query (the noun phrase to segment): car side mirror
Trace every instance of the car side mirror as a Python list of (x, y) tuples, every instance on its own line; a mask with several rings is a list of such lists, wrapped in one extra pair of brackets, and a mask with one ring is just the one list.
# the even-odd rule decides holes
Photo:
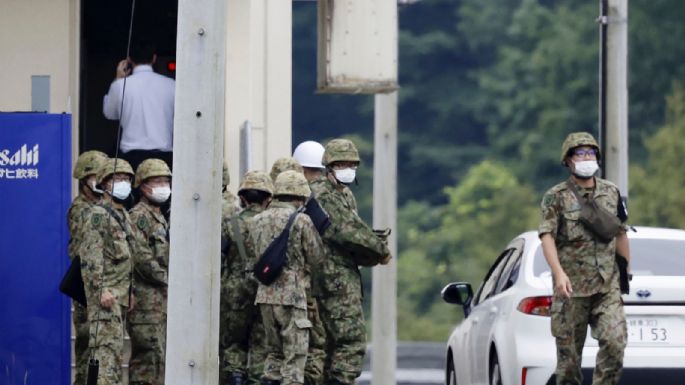
[(472, 286), (468, 283), (462, 282), (456, 282), (449, 284), (442, 289), (441, 294), (442, 297), (445, 302), (453, 304), (462, 305), (464, 309), (465, 318), (470, 312), (470, 307), (473, 296)]

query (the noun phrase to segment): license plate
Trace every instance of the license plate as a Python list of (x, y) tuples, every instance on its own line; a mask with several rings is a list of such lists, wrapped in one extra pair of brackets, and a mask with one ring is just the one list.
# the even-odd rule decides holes
[(661, 318), (644, 317), (636, 318), (631, 317), (627, 319), (628, 343), (670, 344), (680, 340), (679, 336), (680, 332), (679, 328), (675, 325), (678, 322), (672, 322), (667, 317)]

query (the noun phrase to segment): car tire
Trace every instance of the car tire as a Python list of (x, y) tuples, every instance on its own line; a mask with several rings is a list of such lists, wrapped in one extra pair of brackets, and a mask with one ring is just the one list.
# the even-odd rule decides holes
[(451, 355), (449, 355), (448, 358), (446, 375), (445, 382), (446, 385), (457, 385), (456, 374), (455, 368), (454, 367), (454, 363), (453, 359)]
[(496, 351), (493, 351), (491, 360), (490, 365), (490, 385), (502, 385), (501, 370)]

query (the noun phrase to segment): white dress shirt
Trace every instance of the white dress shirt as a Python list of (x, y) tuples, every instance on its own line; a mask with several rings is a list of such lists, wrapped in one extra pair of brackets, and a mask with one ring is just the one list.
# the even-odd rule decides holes
[(124, 85), (124, 78), (116, 79), (111, 85), (103, 101), (103, 112), (106, 118), (112, 120), (118, 120), (121, 116), (122, 134), (120, 148), (124, 153), (133, 150), (151, 150), (172, 151), (175, 84), (174, 80), (154, 72), (150, 65), (137, 65), (130, 76), (126, 79), (123, 114), (120, 110), (122, 105), (122, 92)]

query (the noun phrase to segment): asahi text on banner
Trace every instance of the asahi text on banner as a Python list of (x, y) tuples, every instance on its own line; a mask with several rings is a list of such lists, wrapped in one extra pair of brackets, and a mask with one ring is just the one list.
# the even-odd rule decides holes
[(15, 150), (9, 149), (4, 149), (0, 150), (0, 179), (37, 179), (39, 176), (38, 170), (39, 156), (39, 145), (37, 144), (30, 147), (28, 144), (24, 144), (20, 148)]

